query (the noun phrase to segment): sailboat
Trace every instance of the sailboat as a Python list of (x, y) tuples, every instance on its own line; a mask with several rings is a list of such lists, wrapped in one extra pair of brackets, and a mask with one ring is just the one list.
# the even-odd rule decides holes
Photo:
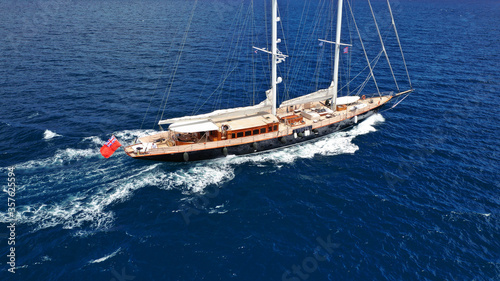
[[(341, 42), (343, 0), (338, 0), (336, 34), (335, 41), (318, 38), (322, 44), (334, 44), (334, 65), (333, 78), (329, 87), (304, 95), (284, 101), (277, 107), (277, 88), (283, 79), (277, 76), (277, 65), (287, 59), (287, 55), (279, 51), (278, 44), (282, 41), (278, 38), (277, 25), (279, 21), (277, 0), (272, 0), (271, 13), (271, 49), (252, 47), (257, 51), (268, 53), (271, 57), (271, 89), (266, 91), (266, 99), (256, 105), (229, 109), (218, 110), (205, 114), (160, 120), (158, 124), (162, 130), (156, 133), (138, 138), (135, 143), (126, 147), (125, 151), (128, 156), (138, 159), (163, 161), (182, 162), (211, 159), (233, 155), (244, 155), (276, 149), (311, 141), (354, 126), (377, 112), (397, 97), (401, 102), (400, 96), (406, 98), (413, 90), (410, 83), (410, 89), (396, 92), (380, 92), (377, 86), (377, 93), (372, 95), (362, 94), (338, 97), (340, 50), (352, 45)], [(387, 0), (393, 26), (404, 62), (404, 57), (389, 1)], [(377, 85), (370, 60), (364, 51), (370, 74), (370, 79)], [(383, 51), (388, 58), (375, 16), (373, 15)], [(374, 11), (369, 1), (372, 16)], [(361, 47), (365, 50), (362, 40)], [(394, 74), (391, 66), (389, 71)], [(169, 129), (163, 129), (167, 124)], [(407, 75), (406, 62), (404, 64)]]

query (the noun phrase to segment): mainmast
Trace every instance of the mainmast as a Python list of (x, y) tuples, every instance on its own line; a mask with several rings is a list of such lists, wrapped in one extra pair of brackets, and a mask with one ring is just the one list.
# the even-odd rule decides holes
[(272, 40), (271, 38), (272, 46), (272, 63), (271, 80), (272, 102), (272, 115), (276, 115), (276, 106), (277, 86), (278, 82), (277, 81), (277, 45), (278, 41), (277, 36), (277, 21), (279, 20), (277, 17), (277, 0), (272, 0)]
[(336, 106), (338, 86), (338, 78), (339, 66), (340, 46), (344, 44), (340, 43), (341, 32), (342, 18), (342, 12), (343, 0), (339, 0), (338, 3), (337, 19), (336, 34), (335, 47), (334, 70), (332, 85), (331, 84), (330, 88), (333, 93), (332, 100), (332, 110), (336, 111)]

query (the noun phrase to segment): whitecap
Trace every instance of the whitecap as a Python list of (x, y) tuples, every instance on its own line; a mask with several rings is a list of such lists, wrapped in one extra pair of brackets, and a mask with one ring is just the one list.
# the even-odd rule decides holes
[(29, 119), (36, 117), (40, 115), (37, 111), (36, 113), (34, 113), (27, 117)]
[(106, 142), (104, 141), (100, 138), (96, 136), (89, 136), (91, 137), (87, 137), (83, 138), (82, 142), (90, 142), (97, 145), (102, 145)]
[(55, 137), (62, 136), (58, 134), (47, 129), (46, 131), (45, 129), (44, 135), (44, 139), (47, 140), (51, 139)]

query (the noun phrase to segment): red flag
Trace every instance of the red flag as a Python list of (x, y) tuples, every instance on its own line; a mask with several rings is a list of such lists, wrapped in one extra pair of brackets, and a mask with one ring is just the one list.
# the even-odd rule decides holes
[(101, 147), (100, 151), (102, 155), (106, 158), (109, 158), (121, 145), (114, 135), (112, 135), (112, 137)]
[(343, 53), (346, 54), (348, 53), (348, 46), (343, 49)]

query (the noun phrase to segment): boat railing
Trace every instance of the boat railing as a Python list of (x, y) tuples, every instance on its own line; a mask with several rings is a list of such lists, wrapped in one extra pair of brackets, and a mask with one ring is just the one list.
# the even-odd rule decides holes
[(280, 131), (263, 134), (252, 136), (224, 140), (216, 141), (212, 141), (200, 143), (185, 145), (168, 147), (152, 148), (148, 149), (144, 154), (174, 153), (179, 152), (198, 150), (203, 150), (207, 149), (220, 148), (248, 143), (249, 144), (267, 139), (279, 137), (279, 136), (289, 134), (286, 130), (284, 131)]

